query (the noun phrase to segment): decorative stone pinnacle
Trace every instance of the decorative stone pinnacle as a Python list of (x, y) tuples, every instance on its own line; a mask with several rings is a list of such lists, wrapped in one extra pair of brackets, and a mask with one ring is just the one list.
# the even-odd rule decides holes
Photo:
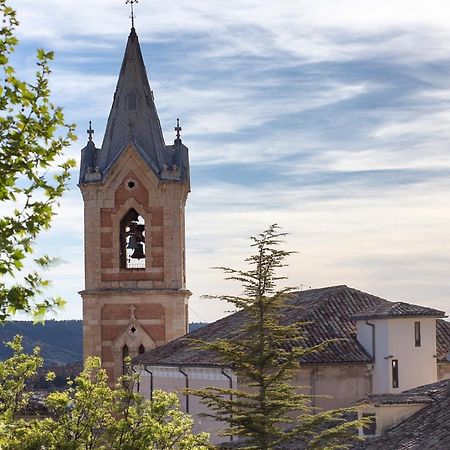
[(131, 304), (130, 311), (130, 320), (136, 320), (135, 311), (136, 313), (136, 308), (134, 304), (132, 306)]
[(92, 128), (92, 123), (93, 122), (89, 121), (89, 129), (87, 131), (89, 141), (92, 141), (92, 135), (94, 134), (94, 130)]
[(132, 24), (132, 29), (134, 29), (134, 20), (136, 16), (135, 17), (134, 10), (134, 4), (137, 4), (138, 2), (138, 0), (126, 0), (126, 4), (130, 4), (131, 8), (131, 14), (130, 16)]
[(177, 134), (176, 135), (177, 139), (180, 140), (181, 134), (182, 129), (180, 125), (180, 120), (181, 119), (177, 118), (177, 126), (173, 129), (175, 130)]

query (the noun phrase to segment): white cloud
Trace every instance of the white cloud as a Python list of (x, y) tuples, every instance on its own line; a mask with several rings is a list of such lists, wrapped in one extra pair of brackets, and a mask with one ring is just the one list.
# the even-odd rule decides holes
[[(373, 48), (378, 52), (429, 59), (441, 58), (449, 47), (448, 23), (450, 19), (450, 9), (447, 2), (437, 0), (412, 2), (404, 0), (392, 2), (375, 2), (367, 0), (329, 0), (317, 2), (309, 0), (285, 0), (277, 2), (264, 2), (253, 0), (230, 0), (225, 9), (219, 0), (194, 0), (188, 3), (180, 0), (168, 3), (161, 0), (137, 5), (137, 26), (143, 39), (177, 39), (184, 34), (205, 34), (217, 55), (236, 54), (260, 54), (286, 51), (311, 61), (324, 60), (345, 60), (356, 57), (367, 57)], [(95, 2), (66, 0), (62, 2), (51, 0), (36, 2), (32, 0), (17, 0), (16, 4), (23, 24), (20, 34), (25, 39), (45, 39), (54, 47), (72, 48), (100, 40), (107, 41), (123, 39), (123, 32), (129, 25), (127, 6), (105, 0), (99, 0)], [(365, 43), (365, 39), (375, 38), (380, 34), (387, 34), (400, 32), (408, 37), (387, 38), (378, 43), (374, 42)], [(227, 43), (219, 49), (214, 42)]]

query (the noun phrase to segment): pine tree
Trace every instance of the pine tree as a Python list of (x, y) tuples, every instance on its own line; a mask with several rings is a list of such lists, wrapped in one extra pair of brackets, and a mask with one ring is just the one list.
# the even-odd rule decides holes
[(344, 443), (356, 437), (355, 431), (363, 422), (344, 419), (350, 411), (345, 409), (318, 412), (311, 405), (311, 396), (309, 391), (293, 385), (293, 381), (300, 368), (301, 357), (314, 352), (319, 352), (328, 345), (330, 341), (311, 347), (302, 347), (302, 323), (288, 323), (283, 319), (288, 316), (290, 307), (289, 298), (292, 288), (277, 288), (277, 283), (286, 278), (276, 274), (284, 265), (284, 260), (291, 252), (280, 249), (281, 240), (285, 235), (275, 223), (258, 236), (251, 239), (256, 252), (246, 260), (250, 267), (245, 271), (224, 267), (218, 267), (228, 275), (226, 279), (240, 282), (243, 288), (243, 296), (231, 296), (227, 295), (216, 297), (231, 303), (244, 314), (245, 319), (241, 328), (233, 338), (225, 338), (210, 342), (200, 342), (199, 347), (216, 353), (223, 364), (229, 366), (238, 378), (240, 389), (210, 388), (189, 391), (201, 398), (211, 412), (207, 415), (228, 425), (223, 435), (244, 437), (245, 446), (238, 448), (265, 450), (282, 448), (282, 444), (300, 437), (307, 448), (348, 448)]

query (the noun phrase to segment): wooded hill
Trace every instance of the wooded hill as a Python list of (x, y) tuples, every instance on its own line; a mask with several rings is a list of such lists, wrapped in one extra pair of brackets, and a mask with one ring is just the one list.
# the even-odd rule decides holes
[[(30, 321), (12, 321), (0, 326), (0, 344), (9, 341), (16, 335), (23, 336), (24, 347), (26, 352), (31, 352), (34, 347), (39, 346), (46, 365), (63, 365), (81, 361), (83, 352), (82, 343), (82, 320), (66, 320), (62, 321), (48, 320), (43, 324), (34, 324)], [(2, 344), (0, 347), (0, 360), (6, 359), (10, 354), (9, 349)], [(190, 331), (197, 329), (205, 325), (202, 323), (192, 323), (189, 325)]]

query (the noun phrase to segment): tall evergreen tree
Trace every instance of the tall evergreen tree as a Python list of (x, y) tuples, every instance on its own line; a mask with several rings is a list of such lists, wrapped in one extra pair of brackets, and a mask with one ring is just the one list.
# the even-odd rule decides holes
[(284, 260), (291, 252), (280, 249), (281, 240), (285, 235), (275, 223), (257, 237), (252, 237), (252, 246), (257, 251), (246, 260), (250, 267), (246, 271), (223, 267), (218, 267), (227, 274), (227, 279), (239, 282), (243, 288), (243, 296), (227, 295), (216, 297), (231, 303), (244, 314), (245, 320), (236, 337), (198, 343), (202, 348), (217, 353), (223, 364), (231, 367), (239, 381), (239, 389), (211, 388), (190, 391), (202, 399), (212, 412), (208, 415), (228, 425), (223, 434), (244, 438), (244, 448), (263, 450), (281, 448), (282, 444), (294, 439), (301, 438), (307, 448), (348, 448), (344, 443), (355, 437), (355, 430), (363, 422), (345, 419), (349, 410), (316, 411), (311, 405), (311, 396), (309, 391), (293, 385), (293, 380), (300, 370), (300, 357), (315, 352), (320, 352), (330, 341), (306, 349), (302, 344), (302, 323), (290, 323), (286, 319), (290, 309), (289, 295), (293, 288), (277, 288), (278, 282), (286, 278), (276, 273), (285, 265)]

